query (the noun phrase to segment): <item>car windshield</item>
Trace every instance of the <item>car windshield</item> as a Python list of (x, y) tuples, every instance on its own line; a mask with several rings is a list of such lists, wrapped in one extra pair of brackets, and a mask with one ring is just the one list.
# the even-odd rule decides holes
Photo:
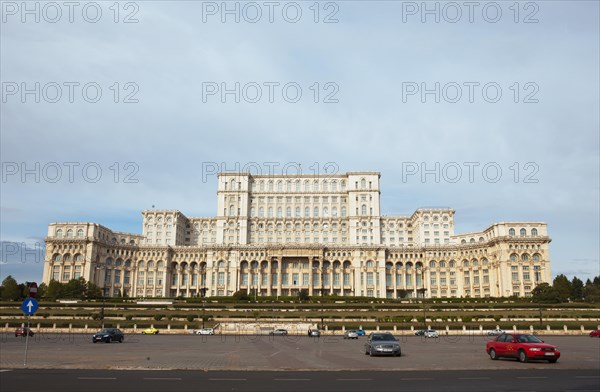
[(111, 331), (111, 329), (103, 329), (98, 332), (99, 333), (110, 333)]
[(395, 339), (392, 335), (388, 334), (384, 334), (386, 335), (373, 335), (372, 340), (375, 341), (394, 341)]
[(536, 337), (532, 335), (519, 335), (516, 337), (518, 342), (523, 343), (542, 343), (542, 341)]

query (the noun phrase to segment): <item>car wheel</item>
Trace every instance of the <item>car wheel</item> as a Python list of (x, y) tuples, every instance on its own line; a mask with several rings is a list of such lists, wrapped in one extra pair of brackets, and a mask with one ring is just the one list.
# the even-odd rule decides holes
[(94, 345), (96, 343), (98, 342), (95, 340), (93, 340)]
[(371, 356), (371, 358), (374, 354), (372, 349), (370, 349), (369, 352), (369, 356)]
[(490, 349), (489, 354), (489, 355), (492, 360), (497, 360), (498, 358), (495, 350), (494, 349)]
[(528, 360), (527, 356), (524, 350), (520, 350), (518, 354), (518, 358), (519, 362), (527, 362)]
[(119, 343), (122, 343), (124, 339), (122, 336), (120, 339), (119, 337)]
[(365, 355), (369, 355), (369, 350), (367, 349), (365, 349)]
[(111, 339), (109, 338), (108, 337), (105, 341), (105, 343), (110, 343)]

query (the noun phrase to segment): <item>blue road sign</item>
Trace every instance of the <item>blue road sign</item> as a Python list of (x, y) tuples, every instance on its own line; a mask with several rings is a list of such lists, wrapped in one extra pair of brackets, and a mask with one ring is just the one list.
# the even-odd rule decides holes
[(37, 311), (38, 307), (38, 302), (33, 298), (28, 298), (23, 301), (21, 308), (23, 312), (27, 315), (32, 315)]

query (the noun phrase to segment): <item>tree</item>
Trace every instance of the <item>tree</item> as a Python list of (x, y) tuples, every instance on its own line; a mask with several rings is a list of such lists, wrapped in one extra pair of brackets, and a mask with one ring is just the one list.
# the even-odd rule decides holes
[(231, 297), (237, 301), (247, 301), (249, 300), (249, 296), (246, 290), (238, 290), (240, 291), (236, 291)]
[(19, 300), (21, 296), (21, 290), (15, 279), (9, 274), (2, 282), (2, 300)]
[(62, 293), (61, 297), (65, 298), (78, 299), (84, 299), (86, 295), (87, 291), (87, 285), (85, 279), (81, 277), (77, 279), (72, 279), (67, 282), (64, 287)]
[(570, 298), (575, 301), (584, 299), (583, 298), (583, 292), (584, 286), (583, 281), (579, 279), (576, 277), (574, 277), (571, 283), (571, 293)]
[(557, 303), (561, 302), (560, 294), (556, 289), (548, 284), (549, 283), (544, 282), (536, 286), (532, 291), (532, 298), (535, 302), (544, 303)]
[(45, 283), (41, 283), (38, 287), (37, 294), (37, 298), (41, 298), (44, 297), (48, 287)]
[(48, 287), (45, 294), (45, 297), (50, 298), (62, 298), (63, 286), (64, 285), (55, 280), (51, 280), (48, 285)]
[(307, 301), (310, 299), (308, 290), (304, 289), (303, 289), (299, 291), (298, 296), (299, 301)]
[(561, 274), (556, 276), (553, 282), (553, 286), (557, 291), (560, 299), (563, 303), (569, 299), (572, 290), (571, 283), (565, 275)]
[[(595, 303), (600, 302), (600, 285), (597, 285), (588, 279), (585, 286), (583, 290), (583, 297), (586, 302)], [(598, 277), (594, 278), (594, 282), (600, 281)]]

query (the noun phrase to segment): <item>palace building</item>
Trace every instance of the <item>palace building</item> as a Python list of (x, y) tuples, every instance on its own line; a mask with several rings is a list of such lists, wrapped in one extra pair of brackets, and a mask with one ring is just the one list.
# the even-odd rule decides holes
[(52, 279), (63, 283), (80, 276), (104, 289), (104, 296), (162, 297), (229, 296), (240, 289), (259, 296), (293, 296), (306, 289), (310, 296), (330, 295), (387, 298), (495, 297), (528, 296), (538, 283), (551, 281), (549, 239), (546, 224), (541, 222), (503, 222), (493, 224), (479, 232), (454, 234), (454, 210), (450, 208), (419, 208), (411, 216), (380, 216), (380, 174), (376, 172), (350, 172), (336, 175), (254, 175), (246, 173), (222, 173), (218, 175), (217, 214), (213, 217), (188, 217), (176, 210), (143, 210), (142, 234), (117, 232), (96, 223), (70, 222), (49, 224), (43, 280), (47, 285)]

